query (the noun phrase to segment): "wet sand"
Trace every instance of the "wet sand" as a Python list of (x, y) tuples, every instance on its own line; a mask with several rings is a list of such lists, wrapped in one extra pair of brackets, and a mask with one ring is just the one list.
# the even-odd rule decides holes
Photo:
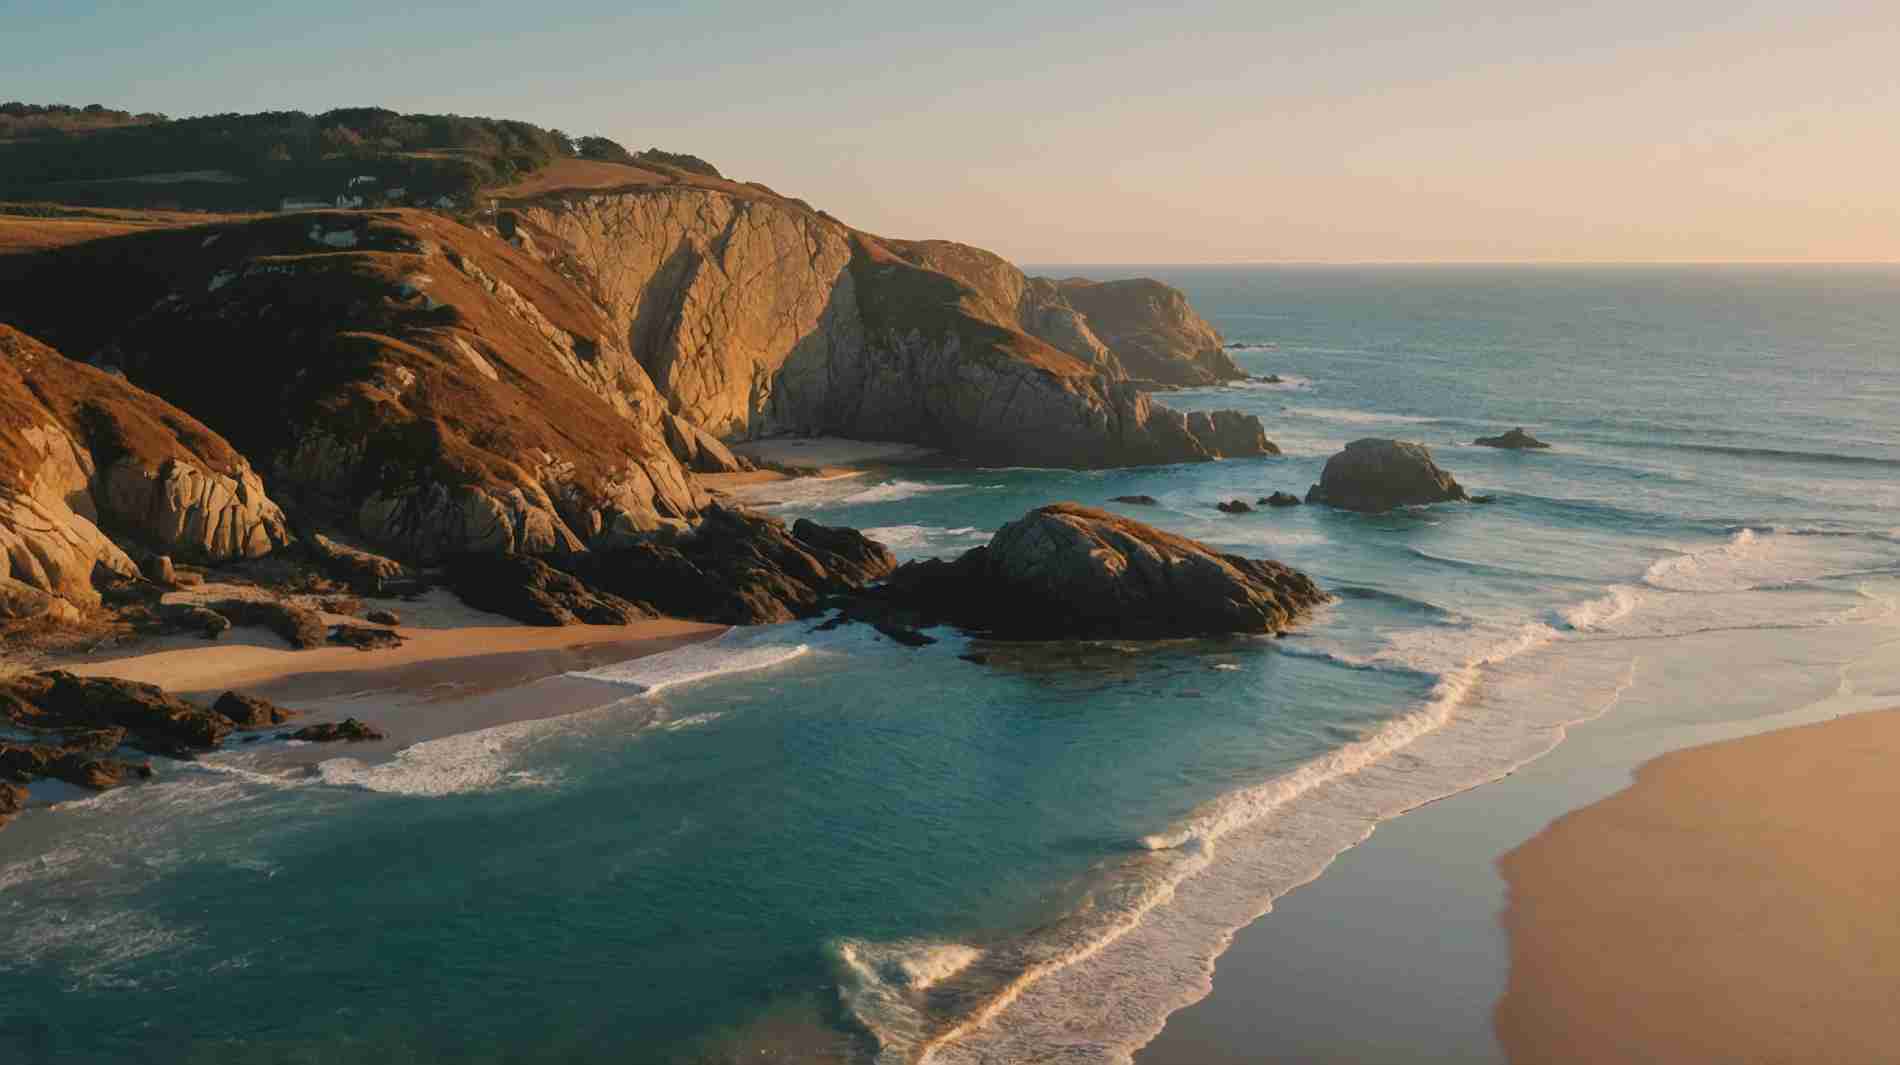
[(1510, 1061), (1523, 1063), (1704, 1062), (1868, 1063), (1894, 1059), (1900, 1044), (1900, 922), (1894, 918), (1900, 880), (1900, 713), (1889, 709), (1668, 754), (1641, 767), (1633, 787), (1563, 818), (1499, 862), (1511, 892), (1503, 921), (1510, 938), (1510, 978), (1497, 1012), (1497, 1031)]

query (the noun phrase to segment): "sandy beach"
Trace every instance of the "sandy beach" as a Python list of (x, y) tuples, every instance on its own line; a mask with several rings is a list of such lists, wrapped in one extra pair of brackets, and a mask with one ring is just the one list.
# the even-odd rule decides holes
[(1889, 813), (1900, 799), (1900, 712), (1889, 709), (1673, 753), (1644, 765), (1630, 789), (1559, 820), (1499, 863), (1512, 893), (1503, 921), (1510, 938), (1510, 980), (1496, 1015), (1499, 1036), (1511, 1061), (1524, 1063), (1699, 1062), (1872, 1062), (1891, 1059), (1900, 1044), (1900, 1014), (1893, 1009), (1900, 980), (1900, 925), (1894, 921), (1893, 900), (1900, 891), (1900, 832)]

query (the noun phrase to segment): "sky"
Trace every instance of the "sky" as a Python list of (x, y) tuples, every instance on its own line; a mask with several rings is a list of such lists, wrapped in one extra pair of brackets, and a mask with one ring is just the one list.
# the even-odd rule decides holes
[(301, 2), (0, 0), (0, 99), (110, 106), (172, 115), (361, 106), (503, 117), (701, 155), (740, 180), (759, 180), (874, 233), (972, 242), (1023, 263), (1900, 261), (1900, 4), (1892, 0), (1514, 0), (1188, 0), (1152, 7), (1046, 0), (1031, 4), (705, 0), (699, 3), (308, 0)]

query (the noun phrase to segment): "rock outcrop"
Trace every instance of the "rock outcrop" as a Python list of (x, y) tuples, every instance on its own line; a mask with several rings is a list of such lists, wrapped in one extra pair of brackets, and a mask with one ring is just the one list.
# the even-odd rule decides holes
[[(887, 240), (858, 232), (792, 201), (685, 183), (546, 197), (512, 203), (510, 231), (567, 276), (583, 278), (673, 411), (725, 441), (788, 433), (816, 433), (921, 444), (980, 462), (1069, 466), (1132, 465), (1267, 453), (1257, 419), (1217, 427), (1153, 405), (1053, 283), (1036, 285), (999, 257), (960, 244)], [(1160, 351), (1157, 329), (1143, 351)]]
[(1301, 505), (1302, 501), (1297, 495), (1282, 491), (1275, 491), (1268, 496), (1260, 498), (1258, 502), (1263, 505), (1278, 508), (1292, 507)]
[(590, 586), (649, 603), (668, 615), (729, 624), (769, 624), (817, 615), (828, 597), (853, 592), (893, 572), (896, 563), (887, 548), (855, 531), (801, 520), (788, 529), (782, 521), (753, 513), (712, 505), (695, 531), (666, 543), (653, 542), (578, 556), (564, 563)]
[(987, 546), (976, 548), (953, 561), (933, 560), (908, 563), (864, 598), (909, 614), (922, 623), (948, 622), (968, 630), (1003, 639), (1162, 638), (1238, 633), (1278, 633), (1327, 597), (1310, 578), (1279, 563), (1220, 553), (1202, 544), (1107, 512), (1071, 503), (1058, 503), (1038, 509), (1000, 529)]
[(1451, 475), (1437, 465), (1425, 445), (1387, 439), (1365, 438), (1351, 442), (1327, 461), (1320, 481), (1309, 489), (1305, 502), (1370, 513), (1384, 512), (1398, 507), (1468, 499), (1465, 491)]
[(1520, 426), (1497, 436), (1481, 437), (1474, 440), (1474, 445), (1513, 450), (1548, 449), (1551, 445), (1536, 438), (1527, 432)]
[(212, 706), (213, 711), (227, 718), (239, 729), (258, 729), (282, 724), (298, 715), (299, 711), (288, 709), (262, 698), (233, 691), (225, 691)]
[(1159, 281), (1147, 278), (1099, 282), (1076, 277), (1057, 281), (1035, 280), (1053, 291), (1053, 295), (1080, 312), (1093, 335), (1108, 347), (1131, 376), (1167, 384), (1202, 385), (1245, 379), (1249, 376), (1232, 361), (1218, 332), (1193, 309), (1182, 292)]
[(167, 694), (157, 686), (114, 678), (83, 677), (55, 670), (12, 678), (0, 687), (0, 704), (14, 725), (32, 729), (122, 729), (129, 742), (154, 753), (183, 756), (216, 748), (235, 726), (225, 716)]
[(95, 568), (135, 577), (139, 569), (108, 533), (183, 558), (206, 563), (258, 557), (291, 541), (287, 521), (247, 462), (226, 441), (185, 412), (115, 376), (75, 362), (9, 325), (0, 324), (0, 554), (0, 611), (9, 616), (70, 616), (70, 611), (20, 590), (16, 584), (82, 609), (99, 603), (92, 579)]
[(532, 557), (520, 555), (491, 555), (471, 553), (453, 558), (445, 569), (449, 588), (470, 607), (503, 615), (528, 625), (555, 626), (579, 624), (622, 625), (653, 616), (653, 611), (639, 603), (595, 590), (573, 576)]
[(354, 718), (346, 718), (342, 723), (332, 722), (307, 726), (290, 733), (287, 738), (305, 742), (359, 742), (378, 741), (385, 738), (385, 734), (373, 726)]

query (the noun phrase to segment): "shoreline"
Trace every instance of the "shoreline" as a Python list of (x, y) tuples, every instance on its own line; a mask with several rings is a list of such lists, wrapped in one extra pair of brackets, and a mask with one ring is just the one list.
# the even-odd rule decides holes
[[(1562, 743), (1510, 773), (1365, 826), (1367, 837), (1342, 852), (1310, 880), (1275, 899), (1268, 911), (1235, 932), (1216, 960), (1208, 993), (1168, 1016), (1165, 1026), (1131, 1057), (1135, 1065), (1240, 1065), (1264, 1061), (1497, 1063), (1508, 1061), (1494, 1029), (1493, 1012), (1505, 991), (1511, 953), (1500, 918), (1508, 896), (1496, 862), (1554, 822), (1626, 789), (1640, 765), (1675, 752), (1892, 707), (1900, 693), (1900, 664), (1892, 656), (1900, 626), (1881, 624), (1848, 658), (1808, 661), (1801, 685), (1774, 671), (1733, 678), (1731, 688), (1690, 704), (1657, 675), (1668, 668), (1663, 654), (1652, 655), (1653, 670), (1607, 713), (1569, 725)], [(1655, 650), (1683, 656), (1699, 649), (1670, 643), (1683, 637), (1656, 638)], [(1719, 654), (1719, 635), (1699, 650)]]
[(1496, 1014), (1499, 1037), (1511, 1061), (1561, 1062), (1876, 1061), (1900, 1047), (1900, 1019), (1890, 1009), (1900, 956), (1900, 931), (1892, 920), (1891, 899), (1900, 886), (1900, 830), (1879, 814), (1900, 800), (1900, 778), (1890, 768), (1900, 752), (1900, 710), (1888, 708), (1672, 752), (1645, 763), (1625, 790), (1557, 820), (1499, 861), (1511, 894), (1502, 920), (1510, 940), (1510, 977)]

